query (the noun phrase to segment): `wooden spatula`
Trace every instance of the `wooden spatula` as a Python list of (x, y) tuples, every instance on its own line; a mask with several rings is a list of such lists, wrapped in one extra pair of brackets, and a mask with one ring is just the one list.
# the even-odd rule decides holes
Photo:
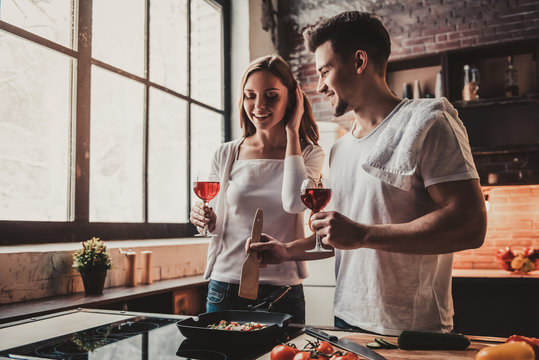
[[(249, 252), (247, 259), (244, 262), (242, 267), (240, 283), (238, 294), (239, 297), (256, 300), (258, 295), (259, 275), (259, 264), (257, 260), (257, 252)], [(263, 210), (259, 208), (256, 212), (252, 227), (251, 243), (259, 242), (261, 236), (263, 224)]]

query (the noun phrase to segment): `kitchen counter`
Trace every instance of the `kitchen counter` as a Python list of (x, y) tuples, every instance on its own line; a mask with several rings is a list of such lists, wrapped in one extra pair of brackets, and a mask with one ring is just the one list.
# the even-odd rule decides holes
[[(38, 318), (33, 318), (0, 326), (0, 358), (8, 354), (25, 354), (16, 349), (23, 347), (37, 349), (38, 358), (50, 358), (41, 356), (44, 349), (51, 349), (50, 345), (57, 345), (59, 349), (64, 349), (65, 344), (73, 342), (79, 346), (97, 345), (93, 350), (96, 358), (169, 359), (177, 359), (176, 353), (182, 349), (187, 340), (180, 334), (175, 323), (185, 316), (86, 309), (82, 309), (52, 314)], [(384, 356), (389, 360), (441, 360), (474, 359), (478, 350), (497, 341), (504, 342), (504, 338), (484, 338), (470, 337), (472, 344), (468, 349), (457, 351), (434, 351), (376, 350), (379, 354)], [(363, 345), (374, 341), (375, 335), (341, 331), (333, 329), (323, 330), (340, 338), (344, 337)], [(160, 318), (162, 326), (139, 333), (132, 332), (130, 326), (140, 319), (140, 325), (157, 322)], [(102, 329), (109, 329), (103, 333), (105, 338), (112, 339), (121, 327), (128, 329), (123, 338), (114, 342), (103, 342), (95, 335)], [(301, 349), (307, 344), (307, 340), (315, 340), (309, 335), (302, 334), (289, 341)], [(268, 351), (263, 355), (257, 355), (249, 359), (270, 360), (270, 351), (273, 346), (271, 343), (263, 349), (258, 348), (258, 354)], [(396, 337), (383, 336), (396, 343)], [(299, 330), (299, 325), (291, 325), (291, 331), (295, 329)], [(246, 344), (239, 348), (242, 352)], [(206, 344), (204, 349), (208, 349), (209, 344)], [(72, 340), (79, 339), (82, 343)], [(192, 355), (193, 359), (199, 358)], [(237, 360), (236, 356), (232, 359)]]
[[(80, 308), (89, 308), (106, 307), (110, 305), (137, 299), (143, 299), (147, 297), (168, 293), (194, 287), (202, 286), (206, 287), (208, 281), (203, 279), (202, 275), (197, 275), (174, 279), (158, 281), (148, 285), (141, 284), (135, 287), (122, 287), (108, 288), (104, 290), (102, 295), (92, 295), (88, 296), (83, 293), (80, 293), (39, 300), (35, 300), (11, 304), (0, 305), (0, 324), (14, 321), (34, 316), (40, 316), (66, 310)], [(160, 308), (161, 313), (166, 311)]]
[(525, 279), (539, 279), (539, 271), (533, 271), (527, 274), (517, 274), (506, 271), (501, 269), (497, 270), (487, 269), (453, 269), (452, 274), (453, 278), (502, 278)]

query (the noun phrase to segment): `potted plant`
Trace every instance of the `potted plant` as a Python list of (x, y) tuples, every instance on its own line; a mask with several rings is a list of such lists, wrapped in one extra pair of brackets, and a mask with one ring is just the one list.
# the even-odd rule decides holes
[(82, 249), (76, 250), (73, 256), (73, 268), (80, 272), (83, 281), (86, 294), (102, 294), (107, 270), (112, 267), (112, 262), (111, 257), (107, 250), (104, 242), (98, 238), (92, 237), (91, 239), (82, 243)]

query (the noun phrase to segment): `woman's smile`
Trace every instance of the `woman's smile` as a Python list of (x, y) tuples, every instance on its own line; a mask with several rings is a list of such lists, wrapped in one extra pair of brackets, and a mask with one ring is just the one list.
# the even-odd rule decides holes
[(268, 113), (264, 114), (252, 114), (254, 118), (255, 118), (260, 121), (263, 121), (269, 118), (269, 117), (273, 115), (271, 113)]

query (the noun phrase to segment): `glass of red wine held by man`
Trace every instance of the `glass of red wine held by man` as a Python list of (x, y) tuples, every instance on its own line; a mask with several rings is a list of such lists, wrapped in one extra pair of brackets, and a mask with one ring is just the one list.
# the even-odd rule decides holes
[[(209, 201), (216, 197), (219, 192), (220, 188), (220, 184), (219, 179), (216, 174), (208, 171), (199, 172), (195, 181), (193, 181), (193, 190), (197, 197), (201, 199), (206, 207), (209, 206)], [(207, 223), (205, 223), (203, 233), (194, 235), (197, 236), (202, 236), (207, 237), (216, 236), (208, 231)]]
[[(320, 211), (327, 205), (331, 198), (332, 192), (330, 188), (328, 188), (328, 180), (323, 178), (314, 179), (310, 178), (304, 180), (301, 187), (301, 199), (307, 208), (308, 207), (314, 214)], [(317, 232), (315, 236), (316, 240), (315, 248), (306, 251), (309, 252), (329, 252), (333, 250), (323, 248), (320, 237)]]

